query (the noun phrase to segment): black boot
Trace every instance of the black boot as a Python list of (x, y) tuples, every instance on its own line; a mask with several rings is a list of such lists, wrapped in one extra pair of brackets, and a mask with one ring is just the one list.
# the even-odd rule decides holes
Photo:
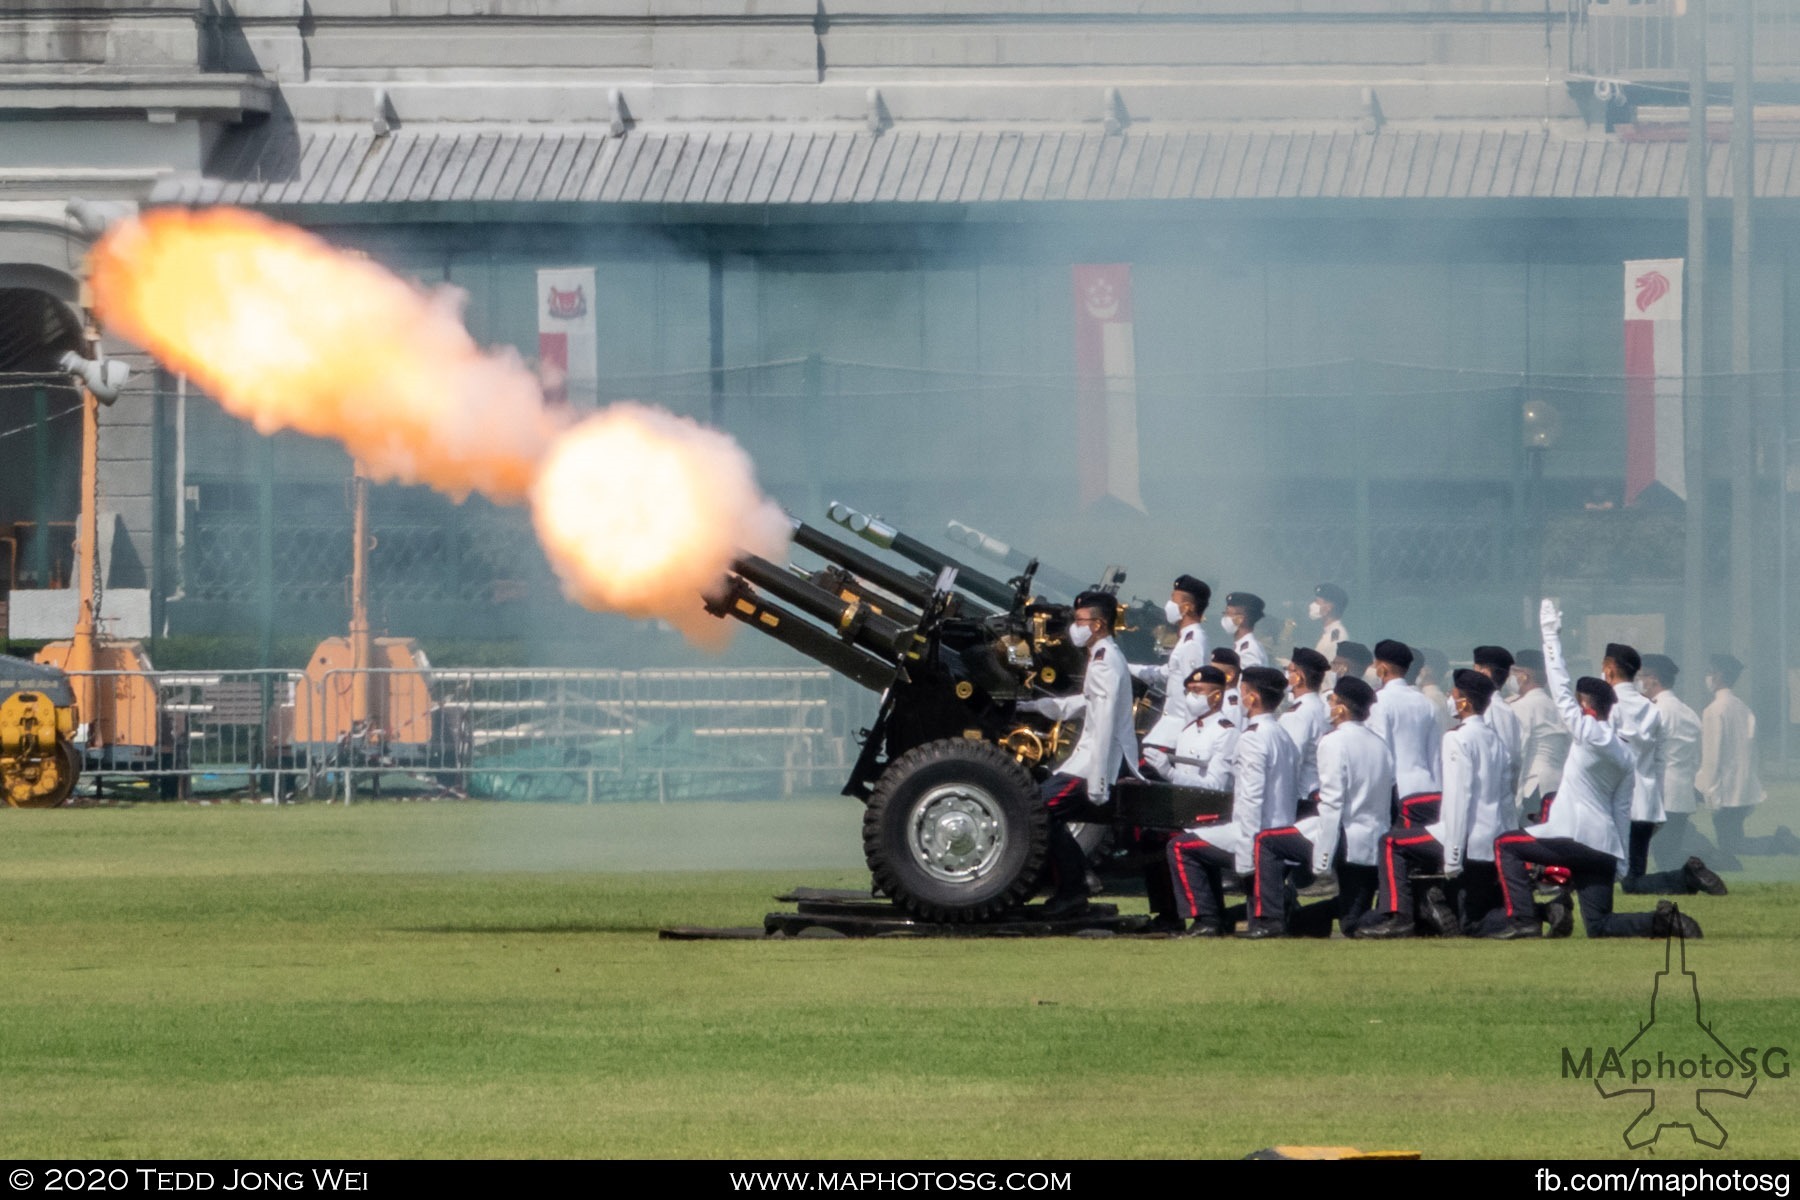
[(1685, 939), (1698, 939), (1704, 937), (1700, 927), (1693, 918), (1682, 912), (1671, 901), (1663, 900), (1658, 902), (1653, 914), (1651, 936), (1662, 938), (1678, 935)]
[(1684, 873), (1691, 891), (1716, 896), (1723, 896), (1729, 893), (1724, 881), (1698, 857), (1689, 857), (1684, 866)]

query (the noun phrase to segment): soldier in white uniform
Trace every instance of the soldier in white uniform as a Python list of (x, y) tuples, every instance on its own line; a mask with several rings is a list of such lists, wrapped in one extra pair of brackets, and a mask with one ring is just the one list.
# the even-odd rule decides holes
[(1208, 662), (1209, 649), (1203, 619), (1211, 594), (1210, 586), (1192, 576), (1184, 574), (1175, 580), (1164, 613), (1168, 623), (1177, 629), (1176, 641), (1164, 663), (1143, 665), (1132, 664), (1130, 670), (1133, 677), (1164, 692), (1163, 712), (1142, 740), (1146, 761), (1152, 761), (1152, 750), (1166, 752), (1172, 749), (1176, 736), (1189, 719), (1187, 702), (1182, 685), (1192, 672)]
[(1444, 688), (1450, 681), (1450, 669), (1447, 656), (1440, 650), (1415, 647), (1413, 663), (1406, 678), (1434, 707), (1441, 731), (1446, 732), (1456, 723), (1453, 704)]
[(1198, 714), (1177, 734), (1176, 743), (1160, 773), (1170, 782), (1183, 786), (1228, 791), (1232, 784), (1231, 770), (1239, 730), (1236, 722), (1224, 711), (1225, 674), (1219, 667), (1209, 664), (1189, 673), (1185, 687), (1192, 709)]
[(1570, 736), (1544, 683), (1544, 662), (1541, 649), (1520, 649), (1515, 656), (1513, 675), (1518, 685), (1518, 693), (1510, 705), (1521, 726), (1520, 774), (1517, 797), (1521, 814), (1534, 821), (1547, 819), (1547, 809), (1557, 791), (1570, 744)]
[(1377, 691), (1377, 701), (1369, 719), (1369, 728), (1382, 738), (1394, 755), (1399, 820), (1405, 827), (1423, 826), (1436, 820), (1441, 799), (1440, 781), (1442, 730), (1433, 704), (1403, 678), (1413, 660), (1413, 651), (1403, 643), (1388, 638), (1374, 647), (1375, 669), (1381, 683)]
[(1800, 852), (1800, 843), (1786, 826), (1779, 827), (1774, 834), (1750, 839), (1743, 834), (1743, 824), (1750, 810), (1765, 798), (1755, 747), (1756, 722), (1754, 713), (1733, 691), (1744, 668), (1741, 662), (1729, 654), (1714, 655), (1707, 683), (1715, 695), (1702, 714), (1702, 764), (1697, 783), (1707, 808), (1712, 812), (1719, 849), (1727, 855), (1758, 854), (1791, 854)]
[(1380, 682), (1371, 676), (1373, 655), (1366, 645), (1346, 640), (1339, 643), (1331, 664), (1334, 680), (1349, 677), (1360, 678), (1373, 689)]
[(1308, 609), (1309, 618), (1322, 624), (1321, 636), (1313, 648), (1329, 662), (1336, 657), (1338, 644), (1348, 639), (1348, 632), (1341, 618), (1348, 605), (1348, 599), (1344, 590), (1334, 583), (1319, 583), (1315, 590), (1315, 596)]
[(1516, 714), (1503, 697), (1515, 663), (1514, 656), (1502, 646), (1476, 646), (1471, 654), (1475, 668), (1486, 673), (1495, 684), (1497, 692), (1493, 703), (1488, 706), (1483, 718), (1498, 736), (1509, 757), (1510, 767), (1506, 785), (1516, 804), (1523, 743), (1523, 728)]
[[(1508, 755), (1485, 716), (1498, 689), (1485, 671), (1461, 670), (1453, 678), (1452, 699), (1460, 722), (1442, 742), (1442, 797), (1439, 819), (1423, 828), (1395, 829), (1382, 837), (1378, 859), (1381, 882), (1376, 911), (1385, 915), (1358, 928), (1357, 937), (1380, 938), (1410, 937), (1415, 933), (1412, 876), (1442, 871), (1451, 880), (1468, 873), (1465, 889), (1483, 917), (1488, 910), (1485, 898), (1498, 895), (1492, 859), (1494, 838), (1517, 825)], [(1425, 906), (1427, 922), (1442, 936), (1461, 933), (1464, 923), (1435, 889), (1428, 894)]]
[(1257, 595), (1245, 592), (1232, 592), (1227, 595), (1221, 623), (1234, 640), (1232, 648), (1238, 654), (1240, 669), (1269, 665), (1269, 657), (1266, 650), (1254, 633), (1254, 627), (1262, 618), (1265, 612), (1265, 602)]
[(1603, 656), (1602, 677), (1613, 687), (1617, 700), (1611, 719), (1634, 758), (1634, 786), (1631, 827), (1629, 834), (1626, 882), (1627, 891), (1640, 890), (1635, 882), (1646, 873), (1650, 841), (1665, 819), (1663, 800), (1664, 746), (1665, 733), (1660, 709), (1636, 687), (1635, 679), (1641, 667), (1641, 656), (1635, 648), (1621, 643), (1608, 643)]
[(1081, 734), (1071, 754), (1044, 783), (1041, 795), (1051, 815), (1049, 845), (1054, 893), (1045, 907), (1047, 915), (1077, 914), (1087, 907), (1085, 854), (1067, 826), (1085, 804), (1102, 805), (1108, 801), (1111, 784), (1124, 773), (1138, 778), (1138, 747), (1132, 720), (1133, 700), (1129, 670), (1112, 636), (1118, 603), (1110, 593), (1089, 591), (1074, 598), (1068, 634), (1071, 643), (1086, 650), (1087, 662), (1081, 696), (1047, 698), (1023, 702), (1017, 708), (1063, 721), (1082, 715)]
[(1655, 704), (1662, 716), (1665, 733), (1663, 795), (1666, 824), (1654, 843), (1655, 864), (1666, 871), (1681, 863), (1695, 845), (1694, 853), (1713, 848), (1693, 825), (1691, 817), (1698, 810), (1699, 796), (1695, 783), (1701, 764), (1701, 718), (1673, 690), (1680, 671), (1676, 663), (1665, 654), (1644, 654), (1637, 682), (1641, 692)]
[(1244, 723), (1238, 684), (1241, 671), (1240, 661), (1236, 651), (1225, 647), (1212, 650), (1210, 662), (1221, 670), (1227, 679), (1222, 701), (1223, 709), (1226, 716), (1237, 722), (1240, 729)]
[(1329, 712), (1319, 690), (1330, 665), (1319, 651), (1295, 646), (1286, 671), (1292, 705), (1278, 718), (1302, 754), (1298, 777), (1297, 814), (1301, 819), (1317, 813), (1319, 781), (1317, 761), (1318, 742), (1331, 728)]
[[(1371, 687), (1356, 677), (1341, 679), (1326, 700), (1333, 728), (1320, 739), (1316, 755), (1320, 781), (1318, 815), (1290, 826), (1266, 830), (1255, 838), (1256, 876), (1252, 896), (1284, 898), (1279, 911), (1271, 904), (1261, 919), (1253, 913), (1245, 937), (1266, 938), (1297, 932), (1324, 936), (1334, 916), (1347, 937), (1369, 912), (1377, 891), (1376, 855), (1379, 838), (1388, 827), (1393, 784), (1392, 752), (1364, 724), (1376, 697)], [(1335, 870), (1339, 888), (1335, 899), (1303, 909), (1297, 928), (1290, 929), (1286, 916), (1287, 876), (1290, 870), (1318, 877)]]
[(1702, 935), (1697, 923), (1662, 900), (1654, 913), (1613, 913), (1614, 883), (1625, 875), (1636, 761), (1610, 720), (1617, 694), (1603, 679), (1584, 677), (1571, 686), (1559, 638), (1561, 615), (1553, 601), (1544, 600), (1540, 611), (1546, 684), (1571, 735), (1571, 747), (1552, 812), (1545, 822), (1498, 836), (1494, 847), (1502, 886), (1502, 907), (1487, 915), (1482, 927), (1483, 936), (1505, 939), (1542, 936), (1542, 915), (1533, 897), (1529, 864), (1567, 867), (1588, 937)]
[[(1239, 737), (1233, 771), (1233, 805), (1231, 819), (1186, 830), (1171, 841), (1166, 852), (1180, 916), (1193, 919), (1190, 936), (1216, 937), (1227, 934), (1223, 898), (1223, 872), (1233, 870), (1246, 880), (1253, 878), (1255, 837), (1264, 830), (1292, 825), (1299, 752), (1274, 716), (1286, 687), (1282, 672), (1268, 667), (1251, 667), (1242, 674), (1241, 685), (1246, 724)], [(1252, 892), (1252, 911), (1259, 900)]]

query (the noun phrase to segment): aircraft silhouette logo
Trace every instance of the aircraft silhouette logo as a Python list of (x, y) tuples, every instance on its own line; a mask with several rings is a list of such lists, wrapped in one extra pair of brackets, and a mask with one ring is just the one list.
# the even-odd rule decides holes
[[(1686, 1128), (1696, 1143), (1715, 1149), (1723, 1148), (1729, 1136), (1713, 1107), (1721, 1097), (1748, 1098), (1756, 1087), (1758, 1072), (1774, 1075), (1769, 1056), (1779, 1054), (1779, 1077), (1787, 1075), (1786, 1049), (1771, 1048), (1758, 1060), (1756, 1047), (1735, 1050), (1722, 1041), (1702, 1015), (1697, 978), (1687, 965), (1684, 938), (1672, 930), (1665, 943), (1665, 967), (1655, 975), (1649, 1018), (1623, 1047), (1606, 1051), (1593, 1082), (1604, 1099), (1634, 1098), (1643, 1106), (1624, 1131), (1625, 1145), (1634, 1150), (1655, 1144), (1668, 1129)], [(1618, 1075), (1618, 1085), (1609, 1087), (1608, 1076)]]

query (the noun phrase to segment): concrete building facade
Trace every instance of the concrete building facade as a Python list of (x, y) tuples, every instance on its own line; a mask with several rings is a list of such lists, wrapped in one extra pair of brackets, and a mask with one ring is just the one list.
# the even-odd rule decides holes
[[(1526, 596), (1552, 586), (1581, 615), (1692, 660), (1718, 647), (1681, 645), (1681, 504), (1623, 506), (1625, 402), (1621, 318), (1624, 261), (1686, 254), (1686, 43), (1677, 4), (1519, 0), (989, 0), (969, 6), (899, 0), (584, 3), (560, 0), (37, 0), (0, 16), (0, 104), (12, 132), (0, 148), (0, 264), (77, 312), (83, 231), (67, 200), (248, 205), (360, 248), (420, 280), (462, 288), (477, 338), (537, 355), (539, 271), (591, 266), (599, 380), (576, 404), (635, 395), (726, 427), (750, 448), (770, 492), (804, 516), (839, 498), (935, 537), (954, 516), (1080, 571), (1123, 557), (1142, 581), (1195, 569), (1300, 611), (1319, 578), (1340, 580), (1357, 599), (1357, 630), (1445, 644), (1527, 638)], [(341, 451), (289, 437), (267, 442), (145, 363), (137, 391), (105, 414), (103, 508), (116, 515), (113, 587), (142, 587), (150, 629), (248, 628), (261, 585), (291, 623), (338, 621), (348, 551)], [(1727, 546), (1732, 505), (1753, 506), (1762, 535), (1751, 616), (1730, 634), (1736, 651), (1788, 642), (1788, 397), (1800, 166), (1788, 105), (1800, 76), (1800, 15), (1758, 5), (1753, 397), (1741, 410), (1723, 373), (1693, 392), (1717, 431), (1703, 449), (1716, 556)], [(377, 615), (398, 632), (445, 635), (548, 622), (635, 654), (680, 654), (672, 640), (564, 614), (515, 514), (388, 488), (378, 498)], [(1083, 504), (1076, 267), (1128, 265), (1133, 349), (1134, 495)], [(1709, 376), (1729, 370), (1731, 155), (1719, 106), (1707, 159), (1712, 269), (1702, 297)], [(1708, 45), (1718, 106), (1729, 91), (1732, 10), (1715, 2)], [(1788, 660), (1754, 684), (1766, 719), (1785, 729)], [(255, 565), (271, 499), (283, 516), (273, 580)], [(1740, 410), (1758, 435), (1747, 470), (1723, 432)], [(1526, 445), (1531, 404), (1556, 424), (1547, 449)], [(4, 428), (35, 420), (14, 386)]]

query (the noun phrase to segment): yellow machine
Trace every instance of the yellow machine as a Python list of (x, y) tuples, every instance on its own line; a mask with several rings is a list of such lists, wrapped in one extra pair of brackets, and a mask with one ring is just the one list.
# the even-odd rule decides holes
[(0, 656), (0, 790), (8, 807), (41, 808), (58, 806), (70, 796), (81, 769), (80, 757), (74, 742), (78, 717), (72, 683), (62, 671), (16, 658)]

